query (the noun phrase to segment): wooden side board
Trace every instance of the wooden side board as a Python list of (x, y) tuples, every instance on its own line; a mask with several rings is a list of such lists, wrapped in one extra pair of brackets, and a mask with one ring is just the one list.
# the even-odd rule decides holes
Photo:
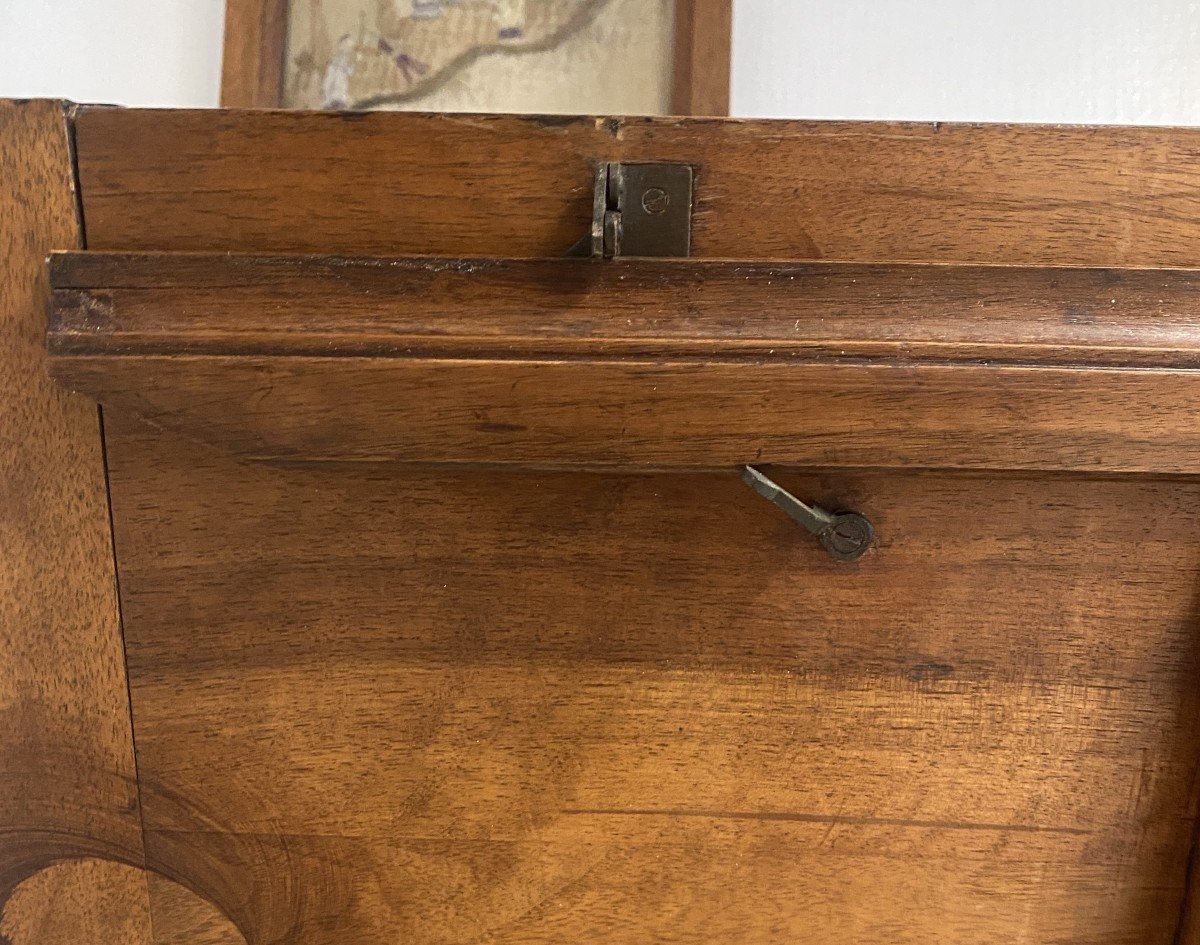
[(77, 120), (80, 176), (90, 248), (100, 250), (291, 252), (376, 255), (559, 256), (590, 229), (594, 168), (596, 161), (683, 161), (697, 167), (693, 256), (700, 258), (1003, 263), (1013, 265), (1194, 266), (1200, 198), (1191, 170), (1200, 162), (1200, 129), (1123, 128), (678, 119), (525, 118), (507, 116), (133, 111), (85, 108)]
[(67, 114), (60, 102), (0, 103), (0, 409), (0, 739), (0, 939), (18, 945), (67, 945), (92, 932), (102, 940), (149, 944), (147, 881), (139, 870), (122, 871), (100, 864), (65, 873), (46, 869), (62, 859), (93, 856), (135, 865), (144, 861), (138, 791), (115, 576), (99, 415), (93, 402), (67, 394), (45, 371), (44, 318), (48, 289), (44, 260), (49, 251), (80, 245)]
[(767, 365), (704, 363), (473, 361), (262, 357), (80, 356), (58, 361), (57, 372), (69, 386), (161, 427), (219, 444), (247, 458), (277, 461), (397, 461), (442, 464), (504, 464), (540, 468), (731, 468), (750, 463), (840, 467), (1070, 470), (1125, 473), (1194, 474), (1200, 471), (1200, 383), (1192, 372), (880, 365)]

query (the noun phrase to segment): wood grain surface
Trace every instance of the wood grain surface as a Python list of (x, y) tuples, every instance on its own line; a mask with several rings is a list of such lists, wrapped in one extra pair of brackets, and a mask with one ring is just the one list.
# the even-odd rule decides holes
[(672, 112), (677, 115), (704, 116), (724, 116), (729, 114), (732, 48), (732, 0), (675, 0), (674, 13), (675, 37), (673, 63)]
[[(146, 907), (145, 879), (133, 871), (88, 884), (75, 876), (32, 875), (63, 858), (92, 855), (140, 864), (143, 857), (140, 814), (116, 588), (99, 417), (94, 402), (67, 394), (46, 375), (44, 346), (45, 310), (49, 294), (44, 259), (51, 250), (79, 246), (80, 236), (73, 190), (67, 117), (60, 102), (0, 103), (0, 371), (0, 685), (0, 931), (15, 945), (67, 945), (90, 932), (107, 932), (100, 940), (145, 943), (137, 913)], [(57, 920), (69, 904), (81, 922), (74, 928)], [(9, 910), (3, 905), (23, 880), (30, 880)], [(113, 898), (128, 903), (132, 918), (111, 906)]]
[(91, 250), (222, 250), (387, 255), (404, 254), (520, 256), (560, 256), (590, 228), (594, 164), (605, 160), (684, 161), (697, 167), (693, 255), (700, 258), (1007, 263), (1013, 265), (1194, 266), (1200, 192), (1193, 186), (1192, 169), (1200, 159), (1200, 129), (664, 119), (552, 118), (464, 115), (126, 111), (85, 108), (77, 121), (79, 170)]
[(57, 862), (23, 881), (14, 891), (0, 919), (0, 941), (14, 945), (135, 945), (247, 945), (244, 936), (212, 905), (188, 889), (161, 876), (115, 861), (84, 858)]
[[(1200, 434), (1190, 273), (928, 271), (909, 284), (896, 262), (1136, 268), (1193, 266), (1199, 230), (1198, 130), (379, 115), (83, 112), (76, 131), (90, 250), (538, 257), (561, 255), (587, 228), (596, 160), (683, 160), (697, 167), (693, 270), (528, 263), (471, 271), (336, 260), (172, 260), (169, 275), (134, 258), (63, 260), (72, 285), (53, 339), (56, 372), (106, 401), (106, 433), (149, 866), (213, 903), (255, 942), (601, 943), (1174, 943), (1197, 820), (1199, 526)], [(806, 464), (769, 471), (804, 499), (869, 515), (879, 541), (857, 565), (836, 565), (793, 523), (738, 482), (733, 465), (749, 460)], [(151, 876), (156, 935), (224, 935), (228, 930)], [(855, 261), (861, 268), (752, 268), (735, 292), (719, 260)], [(799, 274), (807, 295), (760, 283)], [(653, 473), (654, 464), (697, 463), (705, 467)]]
[(1191, 835), (1197, 720), (1195, 608), (1200, 486), (1180, 481), (776, 471), (799, 496), (870, 515), (880, 541), (857, 566), (839, 565), (732, 473), (634, 476), (327, 466), (299, 469), (248, 463), (114, 416), (108, 429), (131, 673), (151, 858), (188, 873), (257, 940), (353, 945), (400, 939), (427, 942), (992, 942), (1169, 943), (1177, 920)]
[(756, 462), (843, 466), (1200, 472), (1200, 379), (1198, 354), (1197, 271), (650, 261), (378, 259), (81, 253), (55, 257), (51, 369), (65, 384), (146, 419), (261, 459), (513, 463), (530, 466), (727, 467)]
[(218, 908), (189, 889), (158, 874), (149, 873), (147, 879), (153, 919), (154, 945), (248, 945), (245, 936)]
[(285, 256), (171, 253), (158, 254), (58, 253), (50, 260), (54, 305), (49, 334), (50, 354), (203, 354), (491, 357), (760, 359), (1168, 367), (1200, 367), (1200, 270), (921, 265), (799, 264), (642, 259), (620, 260)]
[(18, 884), (0, 914), (0, 942), (13, 945), (71, 945), (109, 943), (120, 945), (163, 945), (153, 936), (147, 884), (148, 875), (139, 868), (108, 860), (85, 858), (55, 862)]
[(288, 0), (226, 0), (220, 103), (223, 108), (277, 108), (281, 106), (284, 85), (288, 11)]
[(259, 460), (507, 464), (538, 468), (729, 468), (752, 463), (890, 468), (1030, 469), (1189, 474), (1200, 472), (1200, 377), (1190, 371), (877, 364), (480, 360), (132, 355), (58, 357), (54, 370), (66, 385), (150, 422)]

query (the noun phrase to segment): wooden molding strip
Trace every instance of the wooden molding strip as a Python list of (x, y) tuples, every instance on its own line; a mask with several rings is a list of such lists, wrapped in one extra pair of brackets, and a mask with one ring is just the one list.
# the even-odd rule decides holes
[(751, 462), (833, 466), (1078, 470), (1098, 472), (1200, 473), (1200, 354), (1195, 271), (923, 266), (795, 265), (674, 261), (375, 259), (87, 253), (61, 255), (52, 262), (55, 299), (49, 340), (52, 372), (66, 384), (152, 421), (263, 459), (502, 463), (539, 466), (719, 467)]
[(366, 258), (218, 254), (66, 252), (51, 257), (54, 309), (49, 341), (52, 354), (285, 355), (481, 358), (819, 360), (1132, 367), (1200, 367), (1200, 270), (737, 262), (649, 259), (610, 261), (564, 259)]

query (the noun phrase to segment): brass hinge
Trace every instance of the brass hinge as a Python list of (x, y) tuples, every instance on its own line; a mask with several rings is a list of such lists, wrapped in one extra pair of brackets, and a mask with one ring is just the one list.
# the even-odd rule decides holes
[(688, 257), (690, 252), (693, 187), (693, 170), (690, 165), (674, 163), (627, 163), (605, 162), (597, 167), (594, 185), (593, 218), (589, 237), (577, 244), (571, 254), (608, 258), (623, 256), (644, 257)]

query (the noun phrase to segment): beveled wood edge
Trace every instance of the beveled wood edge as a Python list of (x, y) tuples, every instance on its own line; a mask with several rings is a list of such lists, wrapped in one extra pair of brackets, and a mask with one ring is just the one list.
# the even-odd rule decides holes
[[(1192, 318), (1200, 271), (926, 265), (788, 264), (679, 260), (395, 259), (225, 254), (58, 254), (51, 263), (57, 288), (48, 339), (50, 372), (62, 382), (162, 426), (221, 444), (248, 458), (612, 467), (714, 467), (753, 462), (891, 468), (1038, 469), (1183, 475), (1200, 471), (1200, 323)], [(857, 335), (823, 334), (831, 313), (844, 312)], [(641, 404), (627, 423), (612, 424), (606, 403)], [(904, 334), (934, 309), (938, 334)], [(761, 312), (760, 337), (745, 337), (745, 321)], [(659, 320), (686, 311), (680, 335)], [(792, 340), (793, 319), (819, 334)], [(413, 397), (439, 404), (425, 413)]]
[[(214, 268), (226, 262), (232, 266), (324, 264), (371, 269), (414, 268), (457, 268), (475, 270), (508, 265), (528, 266), (535, 265), (655, 266), (684, 271), (693, 267), (754, 267), (802, 270), (868, 269), (915, 273), (966, 270), (1002, 275), (1006, 273), (1087, 273), (1200, 274), (1200, 266), (1132, 266), (1049, 264), (1036, 266), (995, 262), (916, 261), (873, 262), (828, 258), (785, 260), (770, 258), (678, 257), (623, 257), (617, 260), (559, 256), (551, 257), (503, 257), (474, 254), (457, 255), (417, 254), (371, 255), (338, 253), (320, 254), (241, 250), (235, 249), (214, 251), (194, 250), (145, 251), (54, 249), (46, 257), (54, 288), (159, 287), (178, 277), (181, 285), (203, 285), (213, 282)], [(125, 281), (112, 282), (114, 274)]]
[[(1200, 369), (1200, 270), (926, 264), (879, 264), (653, 259), (627, 260), (363, 257), (254, 254), (64, 252), (51, 255), (52, 306), (47, 346), (54, 357), (143, 354), (356, 357), (516, 360), (675, 360), (785, 362), (821, 361), (1177, 369)], [(529, 312), (497, 304), (514, 296), (528, 302)], [(661, 314), (687, 312), (680, 325), (661, 323)]]

